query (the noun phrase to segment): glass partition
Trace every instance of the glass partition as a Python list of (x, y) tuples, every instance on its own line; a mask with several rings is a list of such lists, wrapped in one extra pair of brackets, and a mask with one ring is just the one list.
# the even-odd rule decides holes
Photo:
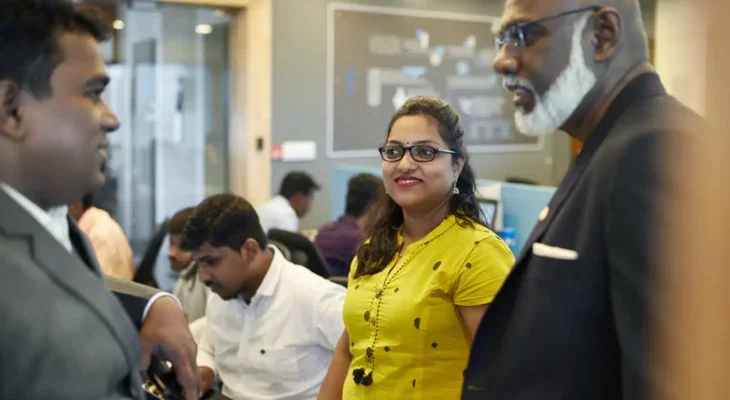
[[(205, 197), (228, 190), (228, 134), (230, 73), (228, 55), (229, 15), (226, 10), (141, 1), (100, 3), (94, 0), (95, 5), (101, 5), (114, 23), (116, 30), (114, 39), (101, 47), (108, 61), (112, 81), (104, 98), (119, 116), (121, 129), (109, 136), (111, 157), (110, 178), (105, 188), (98, 196), (98, 204), (115, 216), (128, 236), (138, 262), (160, 223), (182, 208), (195, 205)], [(164, 245), (160, 252), (160, 260), (166, 260)]]

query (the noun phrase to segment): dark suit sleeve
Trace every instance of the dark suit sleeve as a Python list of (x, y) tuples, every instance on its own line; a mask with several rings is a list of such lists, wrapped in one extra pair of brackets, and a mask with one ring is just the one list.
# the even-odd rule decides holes
[(143, 321), (143, 312), (150, 298), (160, 291), (150, 287), (138, 284), (128, 280), (124, 280), (111, 277), (105, 277), (107, 286), (116, 296), (137, 328), (140, 329)]
[(659, 217), (660, 206), (668, 195), (666, 176), (667, 166), (660, 163), (669, 134), (657, 133), (648, 133), (633, 138), (621, 148), (617, 170), (613, 172), (613, 178), (606, 208), (606, 237), (609, 265), (610, 300), (621, 353), (622, 390), (624, 399), (647, 399), (652, 386), (660, 387), (667, 383), (662, 381), (663, 373), (651, 362), (647, 338), (656, 321), (651, 302), (655, 299), (652, 285), (656, 282), (654, 274), (660, 270), (656, 255), (657, 238), (660, 232)]

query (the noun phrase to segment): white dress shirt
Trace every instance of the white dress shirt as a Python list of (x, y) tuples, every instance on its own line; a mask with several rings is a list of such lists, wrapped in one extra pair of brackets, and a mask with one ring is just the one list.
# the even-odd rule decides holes
[(289, 202), (289, 200), (280, 195), (276, 195), (272, 199), (256, 208), (256, 211), (259, 217), (260, 223), (266, 235), (270, 229), (278, 229), (297, 233), (299, 225), (299, 218)]
[[(68, 211), (67, 206), (60, 206), (51, 208), (47, 211), (42, 209), (26, 197), (13, 188), (6, 184), (0, 182), (0, 190), (2, 190), (28, 212), (34, 218), (69, 252), (73, 252), (73, 245), (70, 236), (69, 226), (67, 217)], [(168, 293), (163, 292), (159, 292), (150, 299), (145, 307), (142, 320), (144, 320), (152, 304), (158, 299), (165, 296), (173, 297), (179, 303), (178, 299)]]
[(270, 247), (275, 254), (271, 265), (261, 285), (249, 305), (241, 299), (226, 301), (214, 294), (210, 297), (206, 312), (207, 326), (198, 348), (197, 365), (212, 368), (223, 383), (223, 394), (235, 400), (315, 400), (328, 368), (336, 345), (344, 329), (342, 307), (345, 295), (345, 288), (320, 277), (303, 267), (287, 261), (276, 248)]

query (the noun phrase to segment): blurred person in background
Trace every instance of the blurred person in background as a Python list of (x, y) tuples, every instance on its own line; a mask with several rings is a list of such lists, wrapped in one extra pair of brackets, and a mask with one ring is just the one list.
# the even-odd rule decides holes
[(68, 205), (68, 213), (78, 225), (79, 229), (86, 234), (91, 244), (102, 271), (105, 275), (123, 279), (133, 279), (135, 272), (132, 249), (120, 225), (111, 217), (109, 213), (94, 206), (92, 194), (87, 194), (79, 201)]
[(182, 250), (181, 243), (184, 229), (189, 219), (195, 211), (195, 207), (190, 207), (179, 211), (170, 219), (167, 225), (167, 232), (169, 236), (168, 258), (172, 269), (180, 274), (173, 290), (173, 294), (180, 300), (189, 322), (193, 322), (204, 316), (208, 297), (210, 293), (209, 289), (201, 282), (198, 279), (198, 264), (193, 260), (190, 251)]
[(384, 185), (388, 196), (383, 196), (367, 241), (360, 249), (352, 264), (343, 314), (346, 328), (340, 340), (319, 398), (323, 400), (343, 399), (458, 399), (473, 337), (481, 319), (506, 277), (515, 259), (505, 243), (481, 223), (479, 206), (475, 198), (476, 182), (464, 141), (464, 132), (459, 116), (447, 102), (430, 97), (415, 97), (408, 100), (393, 116), (387, 130), (386, 142), (380, 149)]
[(703, 120), (668, 94), (648, 62), (649, 52), (638, 0), (553, 0), (535, 1), (506, 0), (497, 41), (498, 51), (493, 67), (504, 77), (504, 87), (514, 94), (516, 127), (524, 134), (534, 136), (549, 134), (559, 129), (584, 143), (582, 149), (540, 217), (510, 275), (482, 321), (473, 346), (462, 399), (520, 400), (524, 399), (565, 400), (591, 400), (647, 399), (652, 385), (664, 394), (672, 392), (665, 371), (650, 361), (650, 326), (658, 326), (653, 305), (656, 273), (664, 266), (657, 262), (657, 240), (660, 232), (659, 205), (671, 198), (666, 183), (668, 169), (662, 162), (670, 140), (703, 128)]
[(285, 176), (280, 187), (279, 194), (275, 196), (270, 200), (256, 208), (256, 211), (259, 216), (260, 222), (266, 234), (272, 229), (276, 229), (293, 232), (299, 232), (299, 219), (304, 217), (310, 212), (316, 191), (320, 190), (319, 184), (307, 173), (300, 171), (292, 171)]
[(3, 0), (0, 4), (0, 173), (0, 310), (3, 321), (0, 325), (0, 398), (33, 400), (122, 399), (144, 399), (140, 370), (145, 370), (152, 354), (171, 360), (187, 400), (198, 399), (200, 384), (195, 361), (196, 348), (180, 305), (172, 296), (129, 281), (103, 277), (88, 240), (69, 216), (67, 205), (100, 188), (105, 180), (105, 136), (119, 128), (118, 119), (101, 98), (109, 79), (98, 43), (110, 37), (111, 28), (94, 8), (61, 0)]
[(337, 221), (326, 224), (319, 229), (314, 242), (321, 251), (329, 266), (331, 275), (344, 277), (348, 275), (350, 265), (358, 248), (366, 238), (365, 229), (366, 223), (370, 220), (373, 207), (383, 187), (383, 183), (381, 179), (371, 174), (359, 174), (349, 179), (345, 213)]
[(256, 399), (284, 400), (289, 399), (306, 400), (315, 399), (329, 366), (335, 346), (344, 329), (342, 318), (342, 307), (345, 291), (343, 287), (318, 276), (305, 268), (287, 261), (278, 249), (269, 245), (254, 208), (244, 198), (231, 194), (220, 194), (208, 198), (196, 207), (185, 228), (182, 240), (182, 248), (192, 253), (192, 258), (199, 265), (198, 278), (213, 291), (206, 312), (206, 324), (199, 347), (198, 362), (204, 390), (210, 389), (217, 376), (223, 385), (223, 394), (235, 400)]

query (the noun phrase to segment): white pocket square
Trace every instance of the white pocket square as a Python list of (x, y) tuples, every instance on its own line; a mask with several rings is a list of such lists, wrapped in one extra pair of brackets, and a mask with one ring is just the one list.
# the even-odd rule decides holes
[(534, 255), (542, 257), (555, 259), (566, 260), (578, 260), (578, 254), (576, 251), (547, 245), (540, 243), (533, 243), (532, 247), (532, 251)]

